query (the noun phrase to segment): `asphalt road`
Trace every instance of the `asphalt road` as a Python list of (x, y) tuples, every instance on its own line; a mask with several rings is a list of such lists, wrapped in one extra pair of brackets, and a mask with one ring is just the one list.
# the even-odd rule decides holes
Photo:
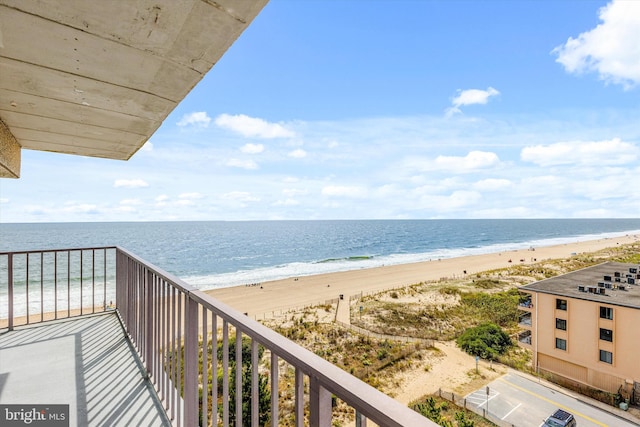
[(466, 396), (468, 406), (474, 405), (481, 409), (488, 409), (490, 414), (518, 427), (540, 427), (545, 419), (559, 408), (571, 413), (575, 416), (578, 427), (638, 427), (638, 425), (579, 400), (569, 395), (554, 390), (536, 382), (516, 374), (508, 374), (488, 384), (489, 395), (485, 387)]

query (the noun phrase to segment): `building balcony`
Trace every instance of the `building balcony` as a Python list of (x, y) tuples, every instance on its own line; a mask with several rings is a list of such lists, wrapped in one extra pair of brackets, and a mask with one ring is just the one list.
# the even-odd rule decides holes
[(532, 316), (531, 312), (527, 312), (519, 316), (519, 326), (522, 327), (531, 328), (532, 324)]
[[(340, 400), (350, 408), (357, 424), (364, 426), (368, 419), (380, 426), (437, 426), (433, 422), (268, 328), (119, 247), (92, 248), (0, 253), (0, 404), (39, 405), (68, 405), (69, 425), (144, 425), (207, 426), (228, 425), (238, 419), (245, 425), (280, 425), (285, 421), (297, 426), (330, 427), (338, 415), (333, 412), (334, 400)], [(242, 369), (235, 369), (235, 360), (242, 361)], [(293, 376), (291, 381), (282, 380), (288, 372)], [(268, 363), (260, 363), (264, 354)]]
[(532, 332), (528, 330), (518, 333), (517, 339), (518, 345), (519, 345), (526, 348), (531, 348), (532, 342)]
[(529, 311), (533, 309), (532, 296), (530, 293), (521, 293), (520, 298), (520, 300), (518, 304), (518, 308), (522, 310)]

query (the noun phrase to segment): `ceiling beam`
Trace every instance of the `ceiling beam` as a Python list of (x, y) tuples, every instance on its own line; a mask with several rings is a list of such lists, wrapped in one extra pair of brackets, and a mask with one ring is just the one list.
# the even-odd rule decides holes
[(2, 120), (0, 118), (0, 178), (19, 178), (20, 174), (21, 156), (21, 146)]

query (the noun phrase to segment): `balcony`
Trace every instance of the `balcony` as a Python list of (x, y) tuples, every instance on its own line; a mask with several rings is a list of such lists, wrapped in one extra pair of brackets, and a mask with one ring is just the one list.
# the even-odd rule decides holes
[[(253, 426), (262, 425), (267, 418), (272, 427), (289, 422), (293, 425), (330, 426), (338, 415), (332, 409), (336, 399), (350, 407), (357, 424), (365, 426), (368, 419), (379, 426), (437, 426), (424, 417), (266, 327), (119, 247), (73, 249), (0, 253), (0, 404), (69, 404), (69, 419), (80, 425), (120, 424), (194, 426), (233, 425), (236, 419)], [(282, 379), (288, 371), (293, 377), (291, 388), (287, 388)], [(266, 409), (261, 403), (265, 387), (269, 396)], [(236, 359), (247, 365), (247, 369), (234, 369)], [(266, 355), (268, 363), (260, 365), (261, 355)]]
[(532, 315), (529, 311), (519, 316), (519, 326), (522, 327), (531, 328), (532, 324)]
[(523, 293), (520, 295), (520, 299), (518, 304), (518, 308), (522, 310), (528, 310), (526, 311), (533, 309), (532, 295), (529, 293)]
[(530, 330), (526, 330), (519, 333), (518, 332), (517, 340), (519, 345), (524, 347), (526, 348), (530, 348), (532, 344), (532, 333)]

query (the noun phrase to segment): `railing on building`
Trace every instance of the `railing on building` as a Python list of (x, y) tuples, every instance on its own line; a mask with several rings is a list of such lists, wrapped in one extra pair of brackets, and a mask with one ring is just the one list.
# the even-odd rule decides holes
[(16, 326), (106, 311), (115, 307), (115, 271), (116, 247), (100, 247), (96, 248), (59, 249), (36, 251), (6, 252), (0, 254), (0, 329), (6, 328), (10, 330)]
[[(335, 398), (340, 399), (355, 411), (358, 425), (365, 426), (367, 418), (380, 426), (436, 426), (436, 424), (323, 359), (248, 317), (119, 247), (0, 253), (0, 328), (12, 329), (18, 325), (105, 311), (115, 308), (170, 418), (175, 426), (220, 425), (228, 426), (233, 420), (242, 420), (242, 424), (260, 426), (260, 376), (259, 345), (270, 354), (268, 386), (271, 398), (268, 414), (272, 426), (278, 426), (283, 415), (282, 398), (291, 404), (295, 426), (330, 427), (334, 418), (332, 408)], [(232, 369), (232, 360), (243, 361), (243, 336), (250, 340), (250, 370)], [(294, 379), (293, 391), (290, 396), (282, 397), (285, 388), (278, 385), (283, 370), (292, 370)], [(243, 419), (243, 404), (250, 406), (250, 419)], [(250, 397), (243, 396), (243, 383), (250, 383)]]
[(532, 325), (532, 317), (531, 313), (525, 313), (519, 317), (519, 325), (522, 326), (531, 327)]
[(533, 308), (532, 297), (531, 293), (527, 292), (521, 292), (520, 295), (521, 299), (518, 305), (519, 309), (526, 309), (528, 310)]
[(518, 333), (517, 337), (518, 343), (523, 344), (530, 346), (532, 343), (532, 332), (527, 330), (522, 332)]

